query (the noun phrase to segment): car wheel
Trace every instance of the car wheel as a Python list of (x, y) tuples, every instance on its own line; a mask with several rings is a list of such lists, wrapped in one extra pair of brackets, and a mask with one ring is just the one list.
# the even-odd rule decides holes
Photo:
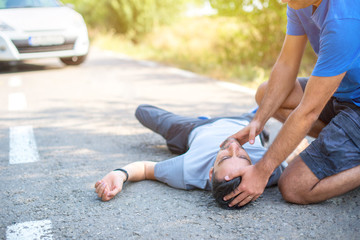
[(64, 64), (69, 65), (79, 65), (84, 62), (87, 56), (88, 55), (84, 55), (82, 56), (76, 56), (64, 58), (60, 58), (60, 59)]

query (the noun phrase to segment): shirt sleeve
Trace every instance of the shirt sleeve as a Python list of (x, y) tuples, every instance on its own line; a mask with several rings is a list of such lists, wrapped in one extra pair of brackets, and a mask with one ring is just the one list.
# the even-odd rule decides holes
[(184, 182), (183, 164), (184, 162), (184, 154), (161, 162), (156, 163), (154, 171), (155, 178), (159, 181), (165, 183), (170, 186), (175, 188), (182, 189), (186, 189)]
[(326, 77), (336, 76), (349, 70), (355, 61), (359, 61), (360, 49), (360, 21), (352, 19), (343, 19), (341, 20), (335, 20), (328, 22), (322, 30), (320, 38), (320, 48), (317, 62), (312, 73), (313, 76)]
[(298, 36), (305, 35), (306, 33), (300, 20), (297, 14), (296, 15), (296, 11), (288, 6), (287, 9), (287, 34), (290, 35)]

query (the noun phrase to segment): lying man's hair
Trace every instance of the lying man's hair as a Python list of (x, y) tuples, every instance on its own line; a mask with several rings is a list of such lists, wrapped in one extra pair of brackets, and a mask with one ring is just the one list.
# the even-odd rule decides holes
[(236, 196), (226, 201), (223, 198), (228, 194), (235, 190), (237, 188), (241, 181), (241, 177), (238, 177), (233, 179), (229, 181), (223, 180), (220, 181), (216, 179), (215, 174), (213, 174), (212, 181), (212, 194), (215, 199), (215, 200), (219, 205), (221, 208), (233, 210), (236, 209), (240, 209), (241, 207), (236, 205), (232, 207), (228, 207), (230, 203)]

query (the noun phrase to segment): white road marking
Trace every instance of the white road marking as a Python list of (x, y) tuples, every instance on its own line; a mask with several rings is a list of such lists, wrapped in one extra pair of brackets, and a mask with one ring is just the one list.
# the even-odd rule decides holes
[(22, 81), (21, 77), (15, 76), (10, 78), (9, 78), (8, 82), (8, 86), (11, 87), (20, 87), (22, 85)]
[(32, 221), (20, 223), (15, 224), (7, 227), (6, 235), (6, 239), (9, 240), (52, 240), (53, 238), (51, 230), (52, 228), (52, 224), (50, 220), (44, 220), (40, 221)]
[(143, 60), (137, 60), (136, 62), (143, 66), (152, 68), (160, 66), (159, 65), (159, 64), (155, 62)]
[(184, 70), (176, 68), (168, 68), (170, 73), (176, 74), (182, 76), (182, 77), (191, 78), (196, 78), (201, 77), (201, 76), (189, 71)]
[(247, 94), (255, 95), (256, 94), (256, 90), (250, 88), (244, 87), (238, 84), (228, 82), (218, 81), (217, 84), (218, 85), (225, 88), (235, 91)]
[[(113, 52), (111, 51), (106, 51), (107, 55), (110, 56), (116, 57), (119, 59), (133, 61), (147, 67), (153, 67), (162, 66), (159, 63), (145, 60), (138, 60), (134, 59), (127, 55)], [(248, 94), (254, 95), (256, 94), (256, 90), (249, 88), (241, 86), (242, 85), (227, 82), (219, 81), (217, 79), (217, 84), (222, 87), (235, 91)], [(190, 78), (200, 78), (205, 77), (198, 74), (188, 71), (177, 68), (172, 67), (168, 67), (168, 72), (179, 75), (183, 77)]]
[(15, 164), (35, 162), (39, 161), (39, 156), (32, 126), (19, 126), (15, 127), (10, 127), (10, 141), (9, 164)]
[(25, 95), (22, 93), (10, 93), (8, 99), (8, 110), (11, 111), (17, 111), (24, 110), (27, 108), (27, 104)]
[(153, 68), (159, 66), (161, 66), (156, 62), (145, 60), (141, 60), (135, 59), (125, 54), (113, 52), (111, 51), (105, 51), (106, 55), (110, 57), (114, 57), (118, 59), (123, 60), (130, 61), (141, 65), (147, 67)]

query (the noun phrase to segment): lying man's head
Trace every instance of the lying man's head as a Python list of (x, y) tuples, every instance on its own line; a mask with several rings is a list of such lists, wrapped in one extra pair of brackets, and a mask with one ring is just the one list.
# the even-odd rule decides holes
[(229, 209), (233, 209), (240, 208), (235, 206), (230, 208), (228, 205), (232, 200), (224, 201), (223, 197), (230, 193), (239, 185), (241, 181), (241, 176), (228, 181), (225, 180), (225, 176), (229, 175), (231, 172), (235, 172), (239, 169), (252, 164), (249, 156), (237, 140), (233, 138), (228, 138), (224, 143), (219, 151), (213, 167), (210, 169), (209, 176), (212, 183), (212, 192), (213, 196), (219, 205), (223, 208)]

